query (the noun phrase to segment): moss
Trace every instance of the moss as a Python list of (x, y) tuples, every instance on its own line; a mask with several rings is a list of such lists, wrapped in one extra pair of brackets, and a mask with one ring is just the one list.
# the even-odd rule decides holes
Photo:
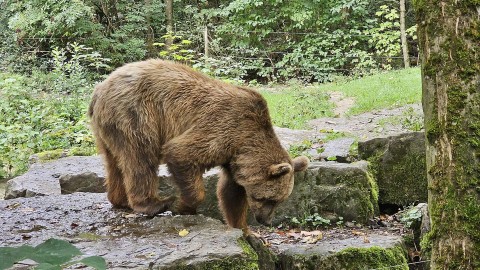
[(379, 188), (376, 180), (372, 173), (369, 171), (367, 171), (367, 178), (371, 187), (370, 195), (371, 197), (371, 201), (374, 205), (375, 214), (379, 212), (378, 206), (379, 198)]
[(96, 152), (97, 152), (95, 147), (74, 147), (70, 149), (68, 153), (71, 156), (91, 156), (96, 154)]
[(376, 269), (391, 268), (395, 265), (395, 269), (399, 269), (408, 270), (406, 250), (403, 245), (390, 248), (373, 247), (367, 248), (354, 248), (352, 247), (344, 249), (337, 253), (326, 257), (315, 254), (301, 255), (297, 254), (293, 255), (283, 255), (281, 259), (282, 268), (287, 269), (317, 270), (336, 270), (340, 269), (345, 270), (357, 270)]
[(38, 157), (38, 161), (42, 162), (46, 161), (55, 160), (66, 156), (66, 152), (62, 149), (58, 149), (54, 150), (51, 150), (38, 153), (35, 155)]
[(399, 246), (397, 246), (389, 249), (386, 249), (378, 247), (364, 248), (348, 248), (341, 251), (335, 255), (336, 261), (342, 262), (342, 266), (334, 269), (343, 269), (347, 270), (362, 269), (376, 269), (384, 267), (389, 267), (396, 266), (395, 269), (400, 269), (409, 270), (407, 262), (405, 249)]
[(429, 141), (435, 141), (439, 136), (441, 131), (440, 128), (438, 121), (434, 120), (435, 119), (431, 119), (427, 121), (425, 125), (425, 130), (426, 136)]

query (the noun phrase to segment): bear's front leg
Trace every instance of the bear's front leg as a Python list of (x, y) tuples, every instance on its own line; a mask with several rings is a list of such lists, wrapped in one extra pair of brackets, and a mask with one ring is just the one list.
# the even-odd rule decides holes
[(175, 184), (178, 188), (180, 192), (180, 197), (177, 202), (175, 207), (175, 211), (180, 214), (196, 214), (197, 207), (203, 202), (205, 195), (205, 190), (203, 182), (202, 173), (200, 169), (196, 169), (194, 166), (187, 163), (181, 165), (177, 163), (167, 162), (167, 165), (172, 176)]
[(247, 201), (246, 192), (244, 188), (236, 183), (233, 179), (230, 171), (228, 167), (224, 167), (222, 170), (219, 181), (217, 185), (217, 195), (219, 202), (219, 206), (228, 225), (234, 228), (241, 228), (246, 236), (250, 234), (247, 224), (247, 215), (248, 205)]
[(130, 207), (135, 211), (149, 215), (154, 215), (168, 210), (175, 200), (174, 196), (163, 198), (158, 197), (158, 178), (157, 173), (159, 160), (145, 155), (140, 155), (130, 154), (127, 159), (123, 160), (120, 164), (128, 164), (122, 168), (124, 179), (125, 189)]

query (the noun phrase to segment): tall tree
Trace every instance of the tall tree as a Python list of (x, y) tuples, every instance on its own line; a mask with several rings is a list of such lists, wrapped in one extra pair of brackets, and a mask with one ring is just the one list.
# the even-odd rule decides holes
[[(166, 20), (166, 26), (167, 34), (172, 35), (173, 35), (173, 0), (165, 0), (165, 4)], [(167, 48), (172, 45), (173, 41), (173, 39), (171, 38), (167, 38), (166, 41), (166, 46)]]
[(476, 0), (467, 1), (449, 0), (417, 0), (413, 2), (417, 13), (418, 33), (422, 55), (423, 97), (423, 107), (425, 115), (425, 125), (427, 140), (427, 165), (429, 188), (429, 204), (432, 226), (432, 230), (429, 235), (432, 251), (431, 263), (432, 269), (480, 269), (480, 18), (479, 14), (480, 2)]
[(404, 62), (405, 69), (410, 67), (409, 58), (408, 47), (406, 35), (405, 11), (405, 0), (400, 0), (400, 23), (401, 43), (402, 51)]

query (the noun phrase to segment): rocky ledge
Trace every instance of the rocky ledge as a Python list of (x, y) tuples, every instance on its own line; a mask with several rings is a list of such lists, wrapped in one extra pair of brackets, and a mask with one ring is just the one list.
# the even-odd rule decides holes
[(364, 236), (355, 235), (342, 239), (329, 239), (309, 244), (280, 244), (271, 249), (257, 238), (251, 237), (249, 244), (243, 237), (240, 230), (227, 227), (221, 221), (200, 215), (190, 216), (159, 216), (150, 218), (119, 209), (112, 209), (104, 193), (76, 193), (67, 195), (55, 195), (0, 201), (0, 246), (17, 247), (23, 245), (35, 246), (50, 238), (57, 238), (69, 241), (85, 255), (102, 257), (106, 260), (108, 269), (273, 269), (369, 269), (389, 265), (400, 265), (395, 269), (408, 269), (406, 262), (406, 254), (401, 237), (392, 235), (369, 235), (369, 241), (365, 241)]

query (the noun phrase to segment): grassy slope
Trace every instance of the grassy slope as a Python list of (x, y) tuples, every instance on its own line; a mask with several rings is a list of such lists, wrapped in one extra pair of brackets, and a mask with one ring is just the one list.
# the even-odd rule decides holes
[(333, 115), (333, 106), (326, 96), (330, 92), (342, 92), (345, 96), (354, 98), (355, 104), (348, 113), (351, 114), (358, 114), (378, 109), (388, 108), (392, 108), (409, 104), (421, 102), (421, 76), (419, 67), (407, 69), (385, 72), (352, 80), (348, 80), (306, 87), (295, 85), (290, 86), (279, 89), (260, 89), (260, 91), (269, 104), (271, 117), (275, 125), (292, 128), (304, 128), (306, 122), (310, 119), (318, 118)]
[(403, 105), (421, 102), (421, 76), (419, 67), (400, 70), (386, 72), (358, 79), (345, 82), (323, 84), (318, 87), (319, 90), (326, 91), (336, 91), (344, 93), (344, 95), (355, 99), (355, 106), (348, 112), (351, 114), (359, 114), (377, 109), (398, 107)]

